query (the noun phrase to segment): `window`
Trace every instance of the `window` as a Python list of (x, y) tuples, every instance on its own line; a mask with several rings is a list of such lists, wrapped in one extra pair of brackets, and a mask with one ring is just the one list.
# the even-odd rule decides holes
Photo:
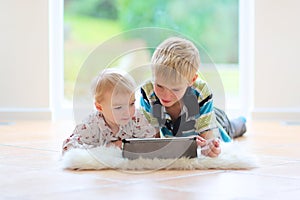
[[(80, 1), (72, 0), (65, 0), (62, 6), (59, 1), (55, 1), (63, 10), (60, 14), (64, 13), (63, 17), (64, 41), (64, 67), (63, 86), (64, 84), (63, 97), (65, 103), (72, 105), (72, 97), (75, 81), (82, 64), (91, 51), (101, 43), (108, 40), (113, 36), (122, 32), (136, 28), (146, 27), (159, 27), (173, 30), (191, 38), (199, 44), (207, 54), (202, 61), (206, 64), (210, 62), (214, 62), (222, 80), (226, 94), (227, 103), (226, 107), (239, 107), (239, 86), (239, 61), (241, 49), (239, 49), (239, 27), (239, 9), (241, 6), (239, 0), (215, 0), (197, 1), (195, 0), (187, 2), (177, 0), (173, 1), (151, 1), (147, 2), (136, 0), (125, 1), (91, 0)], [(176, 9), (184, 6), (187, 9)]]

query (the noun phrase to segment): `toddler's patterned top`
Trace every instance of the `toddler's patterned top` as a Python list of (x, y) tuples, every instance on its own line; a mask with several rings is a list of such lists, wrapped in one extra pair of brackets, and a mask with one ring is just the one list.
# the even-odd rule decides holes
[(73, 148), (83, 148), (87, 149), (105, 145), (115, 141), (130, 138), (138, 138), (155, 137), (156, 131), (154, 127), (150, 125), (144, 115), (138, 110), (136, 110), (135, 114), (132, 118), (126, 125), (120, 125), (119, 130), (116, 134), (113, 134), (111, 129), (105, 121), (102, 114), (97, 111), (91, 114), (86, 121), (81, 124), (77, 125), (73, 132), (63, 143), (63, 148), (62, 152), (64, 153), (69, 150)]

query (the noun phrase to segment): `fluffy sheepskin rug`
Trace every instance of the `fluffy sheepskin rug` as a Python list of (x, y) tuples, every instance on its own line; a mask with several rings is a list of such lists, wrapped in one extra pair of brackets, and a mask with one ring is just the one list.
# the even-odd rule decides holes
[(163, 169), (166, 170), (170, 169), (175, 170), (214, 169), (249, 169), (258, 167), (258, 162), (255, 155), (244, 149), (240, 143), (236, 142), (232, 142), (230, 143), (222, 143), (222, 153), (216, 158), (205, 157), (201, 155), (196, 158), (188, 159), (190, 158), (168, 159), (147, 159), (141, 158), (134, 160), (130, 160), (122, 157), (122, 152), (120, 149), (113, 147), (100, 147), (92, 149), (73, 149), (65, 153), (65, 154), (62, 158), (62, 166), (64, 169), (81, 170), (103, 170), (108, 169), (131, 170), (159, 170)]

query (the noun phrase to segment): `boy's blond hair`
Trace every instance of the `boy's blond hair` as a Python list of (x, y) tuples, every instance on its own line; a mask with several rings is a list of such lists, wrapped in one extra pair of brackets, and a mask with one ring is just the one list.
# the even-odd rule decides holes
[(119, 69), (108, 68), (108, 69), (103, 70), (96, 78), (93, 82), (92, 85), (92, 93), (94, 97), (94, 101), (98, 103), (100, 103), (103, 99), (104, 94), (109, 91), (113, 91), (113, 94), (123, 93), (127, 93), (132, 94), (135, 92), (136, 86), (134, 79), (128, 74), (119, 70)]
[(156, 77), (158, 76), (163, 77), (167, 80), (172, 80), (176, 82), (185, 80), (190, 83), (197, 72), (200, 65), (200, 57), (199, 52), (195, 45), (189, 40), (177, 37), (172, 37), (163, 41), (156, 49), (152, 57), (151, 61), (154, 72), (154, 76)]

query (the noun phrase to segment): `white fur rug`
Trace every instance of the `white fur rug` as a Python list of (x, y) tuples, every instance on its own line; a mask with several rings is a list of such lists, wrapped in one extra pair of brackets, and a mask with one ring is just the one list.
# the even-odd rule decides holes
[(222, 143), (222, 153), (216, 158), (205, 157), (201, 155), (197, 158), (187, 159), (189, 158), (171, 159), (145, 159), (141, 158), (134, 160), (129, 160), (122, 157), (122, 153), (120, 149), (112, 147), (100, 147), (92, 149), (74, 149), (67, 152), (65, 154), (62, 158), (62, 167), (66, 169), (81, 170), (100, 170), (109, 169), (132, 170), (149, 170), (172, 169), (183, 170), (206, 169), (249, 169), (259, 167), (256, 156), (247, 150), (238, 142)]

